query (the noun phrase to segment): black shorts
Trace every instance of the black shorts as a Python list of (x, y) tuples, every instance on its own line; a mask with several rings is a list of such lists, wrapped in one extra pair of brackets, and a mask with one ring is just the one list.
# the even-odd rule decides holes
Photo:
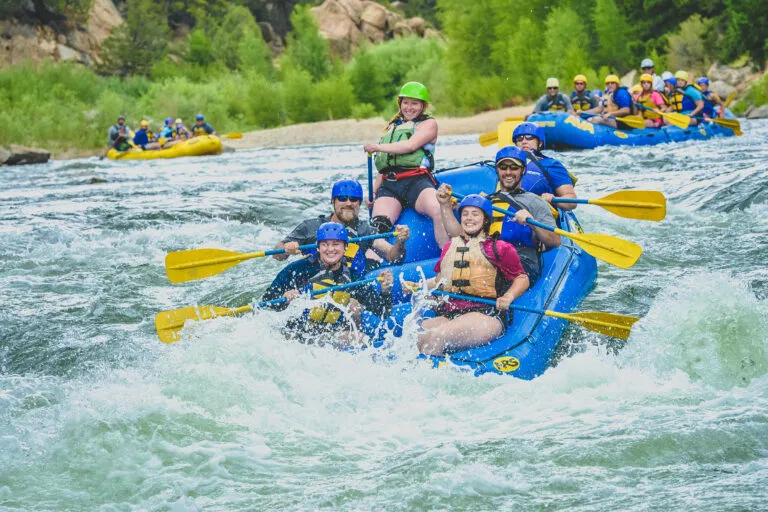
[(394, 181), (384, 179), (377, 192), (376, 197), (392, 197), (396, 199), (400, 202), (402, 208), (404, 209), (410, 206), (414, 208), (417, 200), (422, 191), (426, 189), (434, 189), (435, 187), (431, 179), (426, 175), (421, 175)]
[(502, 336), (507, 332), (507, 327), (512, 321), (512, 315), (511, 311), (500, 311), (494, 307), (490, 306), (480, 306), (473, 308), (466, 309), (458, 311), (444, 311), (443, 306), (439, 306), (434, 310), (437, 317), (444, 317), (450, 320), (457, 318), (465, 314), (473, 312), (479, 312), (497, 320), (501, 323), (502, 329), (500, 336)]

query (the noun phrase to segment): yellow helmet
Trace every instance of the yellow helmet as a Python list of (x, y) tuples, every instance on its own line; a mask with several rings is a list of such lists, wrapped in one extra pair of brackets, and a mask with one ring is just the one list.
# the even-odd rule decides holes
[(652, 75), (645, 73), (640, 76), (640, 82), (644, 82), (645, 81), (653, 83), (653, 79)]
[(586, 86), (587, 82), (587, 79), (585, 75), (581, 74), (574, 76), (573, 82), (584, 82)]
[(630, 92), (633, 94), (642, 91), (642, 87), (640, 84), (636, 84), (631, 88)]
[(612, 75), (608, 75), (605, 79), (605, 84), (611, 83), (615, 83), (620, 86), (620, 81), (618, 76), (617, 75), (611, 74)]
[(140, 122), (140, 126), (143, 127), (148, 127), (149, 125), (148, 121), (147, 120), (143, 120)]
[(559, 88), (559, 82), (557, 78), (552, 77), (547, 79), (546, 83), (546, 87), (548, 88), (552, 87)]
[(183, 124), (182, 120), (181, 118), (177, 118), (175, 121), (175, 124)]
[(675, 78), (677, 79), (681, 79), (687, 82), (689, 81), (689, 75), (686, 71), (680, 70), (675, 73)]

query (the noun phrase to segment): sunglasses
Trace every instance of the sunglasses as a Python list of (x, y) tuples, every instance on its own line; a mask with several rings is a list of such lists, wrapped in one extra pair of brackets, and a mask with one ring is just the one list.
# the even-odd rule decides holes
[(519, 135), (515, 137), (514, 142), (516, 142), (522, 139), (523, 140), (532, 141), (530, 140), (538, 139), (535, 135), (529, 134), (525, 134), (523, 135)]
[(653, 69), (653, 66), (649, 66), (651, 67), (643, 67), (641, 68), (642, 70)]
[(547, 90), (557, 90), (560, 88), (556, 87), (547, 87)]
[(503, 171), (508, 170), (519, 170), (523, 168), (524, 167), (518, 164), (512, 164), (500, 163), (496, 165), (497, 170)]
[(349, 201), (353, 203), (357, 203), (362, 202), (360, 198), (353, 197), (344, 195), (345, 196), (336, 196), (335, 199), (341, 202), (345, 202)]

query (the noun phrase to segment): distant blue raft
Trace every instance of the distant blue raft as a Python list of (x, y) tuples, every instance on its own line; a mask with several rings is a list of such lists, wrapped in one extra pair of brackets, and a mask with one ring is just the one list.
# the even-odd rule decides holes
[(716, 137), (727, 137), (735, 135), (732, 130), (713, 123), (703, 123), (698, 126), (684, 129), (672, 126), (665, 126), (661, 128), (629, 129), (617, 129), (602, 125), (597, 125), (589, 122), (585, 119), (562, 112), (546, 112), (529, 115), (528, 121), (536, 123), (545, 128), (546, 147), (553, 149), (576, 148), (591, 149), (602, 145), (635, 146), (653, 145), (671, 142), (683, 142), (689, 140), (704, 140)]
[[(450, 354), (451, 363), (469, 368), (477, 375), (490, 372), (509, 375), (523, 379), (531, 379), (541, 374), (549, 367), (566, 325), (567, 321), (539, 314), (515, 311), (513, 321), (503, 336), (486, 345)], [(515, 301), (516, 305), (569, 313), (575, 311), (594, 286), (597, 278), (596, 260), (570, 241), (563, 238), (561, 247), (545, 252), (542, 256), (542, 276), (532, 288)], [(388, 266), (370, 273), (367, 277), (376, 275), (385, 269), (391, 270), (396, 278), (392, 296), (395, 303), (393, 318), (389, 320), (389, 328), (393, 329), (395, 336), (400, 336), (404, 317), (412, 312), (411, 295), (403, 295), (399, 280), (419, 281), (422, 276), (429, 278), (435, 275), (433, 269), (440, 252), (434, 240), (431, 220), (407, 208), (397, 223), (409, 225), (412, 234), (406, 245), (406, 262), (400, 265)], [(491, 193), (496, 187), (497, 177), (493, 165), (479, 164), (436, 174), (438, 180), (452, 185), (454, 191), (463, 195), (480, 192)], [(561, 210), (558, 224), (562, 230), (580, 233), (581, 229), (573, 212)], [(433, 364), (437, 366), (444, 362), (444, 358), (432, 357)]]

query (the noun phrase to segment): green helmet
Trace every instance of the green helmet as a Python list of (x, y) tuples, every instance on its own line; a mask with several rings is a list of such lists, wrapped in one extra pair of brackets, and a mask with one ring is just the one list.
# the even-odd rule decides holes
[(402, 98), (403, 97), (412, 98), (424, 101), (425, 102), (429, 102), (429, 93), (427, 88), (422, 84), (418, 82), (409, 82), (403, 85), (398, 96)]

